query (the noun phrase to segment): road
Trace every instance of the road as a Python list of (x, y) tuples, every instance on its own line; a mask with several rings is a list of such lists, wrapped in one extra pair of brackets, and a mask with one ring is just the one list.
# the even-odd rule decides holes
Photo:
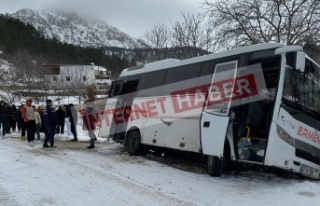
[(130, 157), (121, 145), (111, 142), (98, 143), (96, 149), (92, 150), (85, 149), (87, 143), (58, 141), (56, 149), (43, 149), (40, 142), (33, 147), (28, 146), (26, 142), (16, 138), (10, 138), (0, 141), (0, 199), (1, 205), (9, 206), (14, 205), (28, 206), (43, 205), (180, 205), (296, 205), (306, 204), (313, 205), (320, 203), (320, 183), (315, 181), (295, 178), (284, 178), (263, 172), (249, 171), (236, 175), (228, 174), (218, 178), (213, 178), (199, 172), (181, 170), (166, 164), (143, 157)]

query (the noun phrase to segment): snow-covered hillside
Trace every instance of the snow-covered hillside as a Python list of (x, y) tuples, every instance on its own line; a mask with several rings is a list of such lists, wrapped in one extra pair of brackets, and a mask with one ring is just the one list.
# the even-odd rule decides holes
[(43, 33), (46, 37), (50, 38), (54, 37), (60, 41), (65, 43), (77, 45), (85, 47), (113, 47), (132, 48), (136, 46), (137, 42), (134, 38), (128, 35), (114, 27), (104, 22), (88, 18), (82, 18), (75, 13), (67, 13), (50, 10), (41, 10), (37, 11), (29, 9), (22, 9), (11, 15), (13, 17), (18, 19), (25, 23), (31, 24), (38, 30)]

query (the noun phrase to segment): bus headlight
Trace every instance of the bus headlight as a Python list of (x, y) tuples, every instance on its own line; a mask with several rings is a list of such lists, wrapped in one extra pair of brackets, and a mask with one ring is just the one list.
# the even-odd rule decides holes
[(302, 174), (311, 178), (319, 179), (320, 178), (320, 174), (318, 169), (315, 169), (309, 166), (302, 164), (301, 163), (300, 171)]
[(280, 138), (289, 144), (293, 146), (294, 146), (294, 138), (292, 137), (285, 131), (279, 126), (277, 124), (277, 132)]

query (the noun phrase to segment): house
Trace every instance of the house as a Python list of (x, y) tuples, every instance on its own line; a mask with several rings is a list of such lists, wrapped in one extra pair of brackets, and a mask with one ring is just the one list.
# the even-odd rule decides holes
[(93, 63), (89, 65), (60, 65), (56, 64), (48, 65), (42, 65), (41, 68), (46, 84), (46, 90), (52, 89), (57, 90), (70, 90), (83, 89), (87, 86), (95, 86), (97, 91), (102, 90), (106, 90), (108, 85), (110, 84), (110, 78), (111, 72), (105, 68), (101, 66), (95, 66)]

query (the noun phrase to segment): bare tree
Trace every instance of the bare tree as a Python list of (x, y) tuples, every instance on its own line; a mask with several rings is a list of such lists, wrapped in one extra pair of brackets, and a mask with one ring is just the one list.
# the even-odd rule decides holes
[(201, 48), (209, 52), (214, 52), (216, 49), (216, 45), (214, 43), (214, 34), (213, 36), (214, 31), (214, 27), (212, 23), (210, 22), (208, 22), (204, 24), (202, 28), (203, 28), (201, 34), (201, 39), (200, 48)]
[(2, 59), (0, 59), (0, 85), (2, 86), (7, 84), (7, 79), (9, 71), (10, 70), (6, 67), (1, 65), (4, 65), (4, 63)]
[(89, 85), (85, 88), (85, 92), (84, 96), (85, 102), (92, 102), (96, 100), (96, 91), (94, 86), (93, 85)]
[(5, 64), (4, 63), (2, 59), (0, 59), (0, 99), (7, 101), (8, 101), (7, 93), (5, 91), (4, 93), (4, 88), (7, 84), (7, 80), (9, 69), (4, 66), (1, 66)]
[(13, 64), (9, 63), (10, 62), (4, 59), (9, 59), (11, 58), (5, 55), (1, 55), (0, 58), (3, 58), (1, 59), (0, 60), (0, 85), (3, 86), (8, 87), (16, 85), (20, 77), (16, 74), (16, 69)]
[(171, 32), (169, 28), (166, 25), (162, 24), (157, 24), (153, 26), (152, 30), (145, 33), (139, 40), (142, 44), (143, 46), (148, 48), (154, 50), (151, 61), (156, 60), (160, 60), (166, 58), (166, 50), (168, 49), (170, 41), (171, 41)]
[[(17, 76), (15, 73), (16, 69), (9, 64), (8, 62), (4, 62), (4, 60), (0, 60), (0, 90), (1, 88), (2, 92), (0, 92), (0, 99), (2, 99), (10, 103), (12, 103), (17, 99), (17, 95), (15, 93), (15, 89), (16, 84)], [(3, 63), (5, 63), (5, 67), (1, 67), (2, 62)]]
[[(0, 82), (1, 89), (7, 92), (7, 98), (10, 103), (21, 97), (21, 95), (33, 96), (35, 97), (40, 95), (39, 90), (44, 82), (43, 81), (42, 74), (39, 68), (39, 64), (42, 64), (42, 57), (32, 55), (26, 50), (22, 51), (18, 51), (13, 54), (2, 54), (1, 57), (7, 60), (1, 60), (0, 63), (6, 65), (0, 69)], [(36, 89), (36, 92), (31, 90)]]
[(268, 42), (277, 42), (284, 43), (288, 45), (297, 44), (304, 45), (310, 37), (314, 43), (320, 43), (320, 15), (320, 0), (248, 0), (230, 1), (218, 0), (212, 1), (208, 0), (204, 0), (203, 4), (212, 19), (212, 22), (216, 30), (215, 42), (224, 48), (229, 46), (233, 47)]
[(213, 29), (212, 24), (205, 24), (205, 15), (198, 13), (199, 14), (184, 13), (182, 12), (181, 14), (183, 18), (182, 22), (176, 21), (173, 27), (173, 37), (174, 45), (180, 47), (185, 47), (190, 49), (189, 53), (189, 57), (193, 57), (202, 55), (198, 53), (199, 49), (211, 49), (213, 39), (212, 35)]
[(14, 78), (19, 82), (26, 86), (29, 92), (31, 92), (32, 88), (35, 86), (39, 86), (40, 83), (41, 85), (41, 79), (43, 79), (42, 74), (39, 69), (40, 67), (39, 65), (43, 64), (42, 60), (39, 57), (31, 55), (28, 51), (24, 50), (26, 51), (19, 51), (13, 55), (11, 56), (10, 61), (13, 65), (15, 69), (14, 69), (12, 74), (12, 78)]
[(144, 36), (144, 42), (148, 45), (153, 48), (163, 48), (168, 47), (171, 39), (171, 32), (169, 28), (166, 25), (162, 24), (155, 24), (151, 31), (145, 33)]

